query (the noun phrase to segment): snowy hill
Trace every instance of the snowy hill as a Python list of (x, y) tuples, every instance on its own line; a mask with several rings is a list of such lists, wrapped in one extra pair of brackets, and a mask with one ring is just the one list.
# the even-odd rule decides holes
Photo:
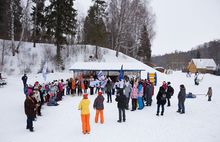
[[(219, 111), (220, 105), (220, 92), (219, 87), (220, 77), (206, 74), (198, 87), (194, 85), (193, 77), (189, 78), (186, 78), (185, 74), (180, 72), (174, 72), (174, 74), (164, 76), (159, 78), (159, 85), (165, 80), (171, 82), (175, 90), (174, 96), (171, 99), (171, 107), (165, 107), (165, 111), (164, 116), (156, 116), (156, 101), (155, 97), (159, 87), (158, 85), (155, 90), (155, 94), (153, 97), (153, 103), (151, 107), (146, 107), (142, 110), (132, 111), (126, 111), (126, 123), (117, 123), (118, 113), (116, 102), (110, 103), (104, 103), (105, 107), (104, 114), (105, 120), (104, 124), (94, 124), (95, 111), (92, 107), (93, 102), (96, 95), (88, 97), (91, 101), (90, 109), (91, 135), (83, 135), (81, 131), (81, 125), (80, 112), (77, 107), (82, 97), (78, 96), (65, 96), (58, 107), (53, 107), (43, 106), (42, 113), (43, 116), (37, 118), (37, 120), (34, 124), (35, 132), (31, 133), (25, 129), (26, 121), (26, 117), (24, 113), (24, 102), (25, 96), (23, 93), (23, 85), (21, 81), (21, 76), (17, 75), (8, 77), (8, 85), (3, 88), (0, 88), (0, 95), (2, 95), (2, 100), (0, 104), (0, 110), (1, 114), (0, 121), (0, 142), (46, 142), (50, 141), (57, 142), (68, 142), (72, 141), (83, 142), (89, 141), (100, 142), (120, 142), (144, 142), (148, 141), (153, 142), (191, 142), (195, 141), (204, 142), (220, 142), (220, 125), (219, 121), (220, 115)], [(177, 98), (180, 83), (186, 85), (186, 92), (191, 92), (195, 94), (205, 94), (209, 86), (212, 86), (213, 90), (213, 97), (211, 102), (207, 102), (207, 98), (203, 95), (199, 95), (194, 99), (186, 99), (185, 105), (186, 107), (186, 113), (182, 114), (176, 113), (177, 107)], [(72, 75), (68, 73), (55, 73), (48, 75), (48, 80), (67, 78)], [(37, 80), (42, 82), (42, 78), (40, 74), (29, 74), (28, 83), (33, 83)], [(104, 94), (105, 100), (106, 98), (106, 94)]]
[[(51, 71), (51, 70), (56, 71), (55, 65), (54, 62), (54, 57), (56, 53), (56, 47), (52, 44), (37, 44), (35, 48), (33, 48), (33, 43), (23, 42), (22, 46), (20, 47), (19, 54), (13, 57), (10, 52), (9, 50), (4, 51), (8, 54), (5, 54), (4, 65), (4, 69), (0, 67), (0, 71), (2, 70), (3, 73), (7, 73), (8, 75), (15, 74), (13, 75), (19, 74), (23, 74), (24, 72), (29, 73), (33, 73), (35, 74), (41, 72), (46, 61), (48, 65), (48, 70)], [(87, 62), (93, 60), (91, 61), (100, 62), (130, 62), (136, 64), (137, 64), (143, 68), (145, 68), (147, 72), (157, 72), (156, 70), (140, 62), (135, 59), (128, 56), (122, 53), (119, 54), (119, 58), (115, 56), (115, 51), (114, 51), (110, 49), (98, 47), (99, 60), (94, 60), (95, 48), (94, 46), (88, 45), (75, 45), (73, 46), (63, 47), (65, 48), (61, 50), (62, 53), (65, 70), (66, 71), (76, 62)], [(142, 75), (145, 79), (146, 77), (146, 72), (145, 71)]]

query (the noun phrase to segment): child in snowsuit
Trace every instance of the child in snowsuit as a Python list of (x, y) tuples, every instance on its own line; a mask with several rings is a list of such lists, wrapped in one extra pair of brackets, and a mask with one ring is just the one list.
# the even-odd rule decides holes
[(104, 106), (103, 101), (104, 103), (104, 98), (102, 94), (102, 92), (98, 92), (98, 95), (94, 101), (93, 108), (96, 109), (95, 122), (96, 123), (98, 123), (99, 115), (100, 113), (100, 120), (103, 125), (104, 121), (104, 115), (103, 117)]
[(88, 94), (84, 94), (83, 97), (83, 98), (80, 103), (78, 107), (79, 110), (81, 110), (81, 116), (82, 126), (82, 130), (83, 134), (87, 134), (85, 133), (89, 134), (90, 132), (90, 108), (89, 110), (90, 100), (88, 98)]
[(208, 101), (211, 101), (212, 93), (212, 88), (210, 87), (209, 86), (208, 91), (206, 96), (208, 96)]

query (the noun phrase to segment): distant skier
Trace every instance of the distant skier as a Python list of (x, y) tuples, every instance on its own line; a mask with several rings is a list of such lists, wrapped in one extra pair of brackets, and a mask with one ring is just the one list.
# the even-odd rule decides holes
[(185, 87), (182, 83), (182, 85), (180, 85), (180, 90), (178, 96), (178, 111), (176, 112), (179, 112), (181, 114), (185, 113), (185, 108), (184, 101), (185, 103), (186, 93)]
[(208, 101), (211, 101), (212, 93), (212, 88), (210, 87), (209, 86), (207, 94), (205, 95), (208, 96)]
[(22, 79), (22, 81), (25, 88), (26, 83), (27, 85), (27, 80), (28, 78), (26, 74), (24, 74), (21, 79)]

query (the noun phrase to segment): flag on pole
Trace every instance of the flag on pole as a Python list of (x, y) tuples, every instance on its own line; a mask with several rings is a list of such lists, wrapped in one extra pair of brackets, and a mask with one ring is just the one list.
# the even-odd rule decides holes
[(98, 80), (100, 80), (101, 81), (105, 79), (105, 77), (102, 71), (100, 71), (97, 75)]
[(123, 65), (121, 65), (121, 69), (119, 75), (119, 81), (124, 80), (124, 76)]

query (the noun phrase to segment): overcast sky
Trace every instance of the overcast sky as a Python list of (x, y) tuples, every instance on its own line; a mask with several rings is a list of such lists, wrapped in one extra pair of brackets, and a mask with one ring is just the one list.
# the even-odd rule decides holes
[[(216, 39), (220, 39), (220, 0), (151, 0), (151, 5), (156, 16), (156, 27), (155, 25), (156, 32), (156, 36), (152, 44), (152, 54), (156, 55), (173, 52), (176, 50), (179, 51), (187, 51), (196, 46), (205, 42)], [(91, 5), (91, 0), (76, 0), (76, 5), (80, 13), (85, 13), (82, 15), (86, 15), (86, 11), (88, 10), (89, 5)]]
[[(156, 26), (155, 24), (156, 35), (154, 40), (152, 44), (152, 54), (156, 55), (174, 52), (175, 50), (180, 51), (187, 51), (203, 43), (216, 39), (220, 39), (220, 0), (151, 0), (151, 5), (156, 16)], [(79, 16), (86, 16), (87, 11), (93, 0), (76, 0), (75, 5), (78, 10)]]

